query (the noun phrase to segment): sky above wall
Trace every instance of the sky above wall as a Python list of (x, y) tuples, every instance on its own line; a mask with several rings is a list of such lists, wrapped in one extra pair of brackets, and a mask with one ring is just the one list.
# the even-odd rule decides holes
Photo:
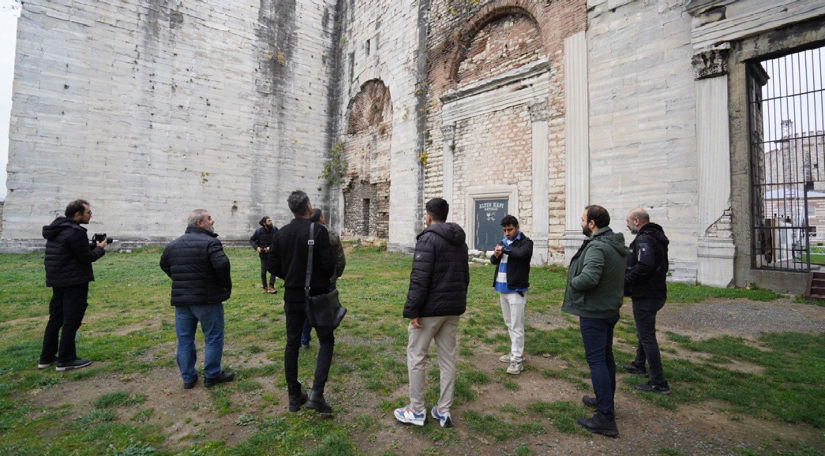
[(4, 200), (7, 192), (6, 183), (8, 156), (10, 115), (12, 100), (12, 86), (14, 74), (15, 48), (16, 42), (17, 20), (19, 16), (19, 2), (12, 0), (0, 0), (0, 201)]

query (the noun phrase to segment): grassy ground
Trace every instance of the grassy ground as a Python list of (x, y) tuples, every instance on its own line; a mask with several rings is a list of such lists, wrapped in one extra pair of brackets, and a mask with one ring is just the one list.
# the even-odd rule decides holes
[[(326, 420), (309, 412), (287, 414), (282, 359), (285, 336), (281, 298), (259, 293), (257, 256), (246, 250), (229, 250), (235, 284), (232, 299), (225, 304), (227, 340), (224, 363), (238, 373), (238, 381), (206, 391), (199, 384), (183, 419), (165, 418), (162, 402), (178, 400), (184, 394), (175, 375), (173, 310), (168, 305), (170, 282), (157, 266), (160, 250), (151, 249), (129, 254), (108, 254), (95, 265), (97, 281), (90, 288), (90, 306), (78, 339), (78, 354), (96, 361), (91, 367), (68, 374), (36, 369), (50, 290), (44, 287), (42, 255), (0, 255), (0, 454), (402, 454), (468, 450), (481, 441), (495, 451), (532, 454), (522, 439), (567, 438), (583, 442), (590, 438), (576, 426), (575, 419), (588, 413), (576, 400), (553, 400), (551, 393), (535, 400), (501, 404), (478, 392), (496, 388), (513, 393), (536, 387), (524, 378), (560, 383), (586, 393), (589, 389), (589, 375), (575, 318), (559, 312), (566, 274), (562, 268), (539, 268), (532, 271), (528, 318), (526, 352), (531, 358), (549, 363), (527, 363), (524, 376), (513, 379), (490, 354), (507, 353), (510, 341), (503, 328), (497, 296), (490, 287), (491, 267), (473, 266), (467, 313), (460, 323), (460, 351), (454, 415), (459, 428), (446, 431), (430, 424), (422, 428), (398, 428), (388, 412), (406, 402), (406, 321), (400, 317), (412, 258), (365, 247), (349, 252), (347, 272), (338, 285), (349, 314), (338, 332), (328, 396), (338, 413)], [(619, 390), (664, 413), (699, 404), (718, 404), (734, 421), (753, 418), (798, 425), (820, 436), (817, 447), (825, 446), (825, 342), (821, 334), (775, 333), (752, 340), (727, 336), (698, 340), (671, 332), (663, 338), (664, 363), (673, 392), (670, 396), (636, 394), (631, 387), (639, 379), (620, 375)], [(671, 285), (669, 302), (695, 302), (715, 297), (769, 301), (780, 297), (765, 290), (722, 290), (699, 286)], [(757, 440), (738, 450), (742, 454), (821, 454), (816, 448), (791, 441), (780, 444)], [(629, 360), (636, 336), (631, 319), (623, 317), (617, 327), (616, 360)], [(428, 407), (437, 399), (438, 364), (430, 360)], [(305, 385), (310, 384), (315, 357), (303, 355), (300, 361), (300, 376)], [(676, 448), (651, 446), (642, 453), (683, 454)], [(89, 400), (73, 402), (62, 397), (64, 390), (87, 395)], [(753, 368), (744, 371), (736, 366), (744, 363)]]

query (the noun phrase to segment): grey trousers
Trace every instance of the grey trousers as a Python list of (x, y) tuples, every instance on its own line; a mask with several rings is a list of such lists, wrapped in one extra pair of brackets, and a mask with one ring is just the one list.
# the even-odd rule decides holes
[(449, 413), (453, 400), (456, 370), (455, 356), (456, 352), (456, 334), (460, 316), (444, 316), (440, 317), (422, 317), (419, 321), (423, 328), (415, 328), (410, 324), (408, 328), (408, 336), (407, 361), (410, 386), (410, 404), (413, 410), (419, 411), (424, 409), (425, 383), (425, 360), (430, 344), (434, 340), (437, 348), (440, 373), (440, 395), (437, 405), (439, 413)]

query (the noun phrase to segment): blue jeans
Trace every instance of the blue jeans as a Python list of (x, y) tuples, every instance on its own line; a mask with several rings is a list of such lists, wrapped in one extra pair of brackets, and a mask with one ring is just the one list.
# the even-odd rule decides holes
[(175, 306), (175, 325), (177, 337), (177, 362), (183, 381), (188, 383), (197, 380), (198, 374), (195, 368), (197, 353), (194, 341), (198, 322), (200, 321), (205, 340), (204, 357), (204, 376), (210, 378), (218, 377), (221, 373), (221, 363), (224, 340), (224, 310), (222, 304), (211, 305)]
[(591, 380), (596, 398), (596, 410), (605, 415), (614, 416), (614, 395), (616, 387), (616, 366), (612, 350), (612, 344), (614, 328), (619, 319), (619, 313), (613, 317), (605, 319), (595, 319), (580, 317), (580, 329), (585, 350), (586, 359), (590, 369)]

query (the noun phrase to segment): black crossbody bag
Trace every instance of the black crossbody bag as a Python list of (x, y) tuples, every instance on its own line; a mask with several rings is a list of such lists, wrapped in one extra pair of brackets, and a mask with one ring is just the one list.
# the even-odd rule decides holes
[(340, 304), (337, 289), (325, 294), (314, 296), (310, 296), (310, 285), (313, 263), (314, 231), (315, 222), (310, 225), (308, 245), (307, 271), (305, 284), (306, 302), (306, 314), (311, 326), (315, 328), (330, 328), (334, 329), (338, 327), (346, 314), (348, 310)]

